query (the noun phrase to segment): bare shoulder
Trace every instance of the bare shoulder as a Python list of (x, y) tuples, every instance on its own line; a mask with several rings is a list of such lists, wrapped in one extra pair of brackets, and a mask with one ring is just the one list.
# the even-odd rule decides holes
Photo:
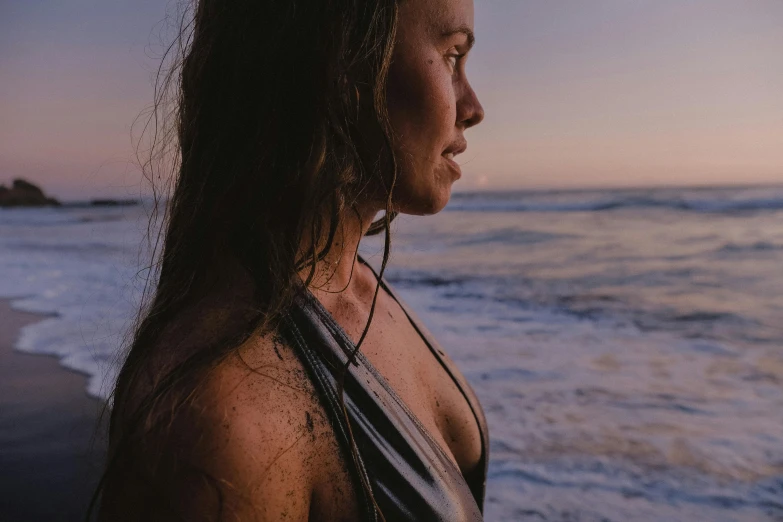
[[(329, 510), (319, 493), (329, 481), (327, 474), (340, 475), (343, 466), (330, 424), (310, 381), (292, 350), (279, 336), (273, 334), (257, 335), (251, 337), (205, 375), (186, 405), (174, 412), (165, 432), (157, 434), (152, 445), (162, 457), (156, 471), (157, 478), (163, 485), (164, 503), (179, 519), (221, 521), (274, 521), (338, 520), (312, 515)], [(155, 508), (155, 519), (166, 520), (165, 515)]]
[(318, 444), (329, 424), (318, 408), (318, 401), (307, 379), (292, 353), (278, 337), (271, 335), (255, 336), (230, 355), (209, 374), (186, 416), (178, 420), (184, 424), (175, 431), (186, 433), (201, 433), (203, 438), (190, 449), (192, 459), (213, 477), (238, 520), (308, 520), (313, 487), (320, 467)]

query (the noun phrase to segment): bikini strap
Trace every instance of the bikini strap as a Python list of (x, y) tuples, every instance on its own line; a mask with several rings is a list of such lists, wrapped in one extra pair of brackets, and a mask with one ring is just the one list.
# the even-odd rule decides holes
[[(465, 478), (479, 506), (483, 510), (489, 459), (489, 432), (484, 412), (473, 389), (456, 366), (418, 316), (402, 299), (385, 279), (381, 278), (381, 286), (399, 305), (432, 353), (449, 375), (466, 400), (476, 420), (480, 433), (482, 443), (481, 460), (475, 471)], [(371, 265), (359, 255), (358, 260), (367, 266), (378, 279), (378, 275)]]
[[(352, 453), (350, 437), (350, 428), (347, 424), (332, 381), (331, 373), (327, 365), (333, 366), (339, 362), (334, 341), (320, 335), (316, 330), (312, 331), (302, 332), (298, 325), (305, 325), (309, 322), (301, 318), (294, 319), (293, 314), (303, 314), (304, 310), (301, 305), (283, 315), (282, 334), (291, 344), (303, 365), (328, 416), (354, 484), (363, 515), (362, 521), (378, 522), (378, 514), (368, 493), (361, 484), (370, 484), (370, 480), (361, 455)], [(329, 346), (331, 351), (315, 351), (311, 345), (320, 346)], [(308, 343), (306, 338), (318, 337), (318, 342)]]

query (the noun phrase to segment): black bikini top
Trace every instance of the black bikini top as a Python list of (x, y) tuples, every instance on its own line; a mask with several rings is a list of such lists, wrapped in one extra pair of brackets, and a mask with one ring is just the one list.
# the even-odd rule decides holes
[(282, 332), (302, 362), (328, 415), (355, 484), (357, 497), (366, 520), (377, 521), (381, 518), (361, 483), (368, 484), (386, 521), (481, 521), (488, 463), (488, 433), (485, 417), (475, 394), (461, 375), (443, 355), (443, 351), (415, 314), (407, 307), (383, 279), (381, 285), (399, 304), (416, 330), (463, 394), (474, 414), (481, 434), (482, 444), (481, 460), (475, 471), (465, 476), (406, 406), (383, 377), (359, 351), (345, 376), (344, 401), (359, 458), (353, 459), (345, 418), (338, 403), (336, 378), (355, 346), (333, 317), (309, 291), (302, 292), (283, 322)]

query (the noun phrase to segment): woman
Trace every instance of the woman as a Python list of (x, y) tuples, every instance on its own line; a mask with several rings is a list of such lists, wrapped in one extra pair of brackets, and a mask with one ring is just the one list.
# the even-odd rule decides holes
[[(475, 395), (432, 338), (382, 278), (390, 250), (389, 224), (397, 213), (424, 215), (439, 212), (449, 200), (452, 185), (461, 175), (453, 157), (465, 150), (464, 131), (482, 121), (483, 111), (465, 76), (465, 59), (473, 43), (473, 0), (325, 0), (317, 2), (200, 0), (195, 8), (191, 41), (184, 48), (176, 120), (180, 161), (166, 228), (157, 289), (148, 311), (139, 323), (114, 393), (108, 464), (101, 489), (100, 520), (481, 520), (488, 451), (486, 425)], [(379, 275), (356, 254), (361, 237), (380, 232), (387, 234), (383, 262)]]

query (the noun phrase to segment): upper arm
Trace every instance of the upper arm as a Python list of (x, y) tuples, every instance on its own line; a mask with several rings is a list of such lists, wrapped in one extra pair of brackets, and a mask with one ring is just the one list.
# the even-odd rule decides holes
[[(312, 425), (307, 423), (307, 414), (300, 402), (280, 392), (278, 383), (264, 383), (255, 378), (247, 378), (250, 385), (243, 383), (237, 386), (231, 381), (220, 383), (221, 389), (208, 388), (210, 392), (216, 392), (211, 405), (204, 409), (194, 431), (184, 435), (197, 437), (182, 460), (189, 461), (191, 472), (178, 477), (183, 485), (173, 492), (180, 502), (184, 502), (183, 511), (197, 515), (210, 510), (216, 515), (209, 520), (282, 520), (307, 521), (313, 487), (316, 453), (311, 439)], [(194, 484), (214, 491), (204, 491), (204, 498), (211, 499), (211, 506), (190, 505), (191, 488)], [(199, 428), (204, 430), (199, 438)]]
[(242, 346), (215, 369), (200, 383), (192, 399), (172, 413), (164, 428), (156, 430), (130, 467), (142, 473), (128, 473), (122, 484), (116, 484), (110, 500), (118, 504), (101, 510), (109, 520), (279, 521), (304, 521), (308, 519), (315, 485), (319, 478), (321, 456), (319, 434), (325, 427), (325, 420), (310, 386), (289, 351), (285, 360), (279, 359), (269, 338), (256, 338), (252, 347)]

